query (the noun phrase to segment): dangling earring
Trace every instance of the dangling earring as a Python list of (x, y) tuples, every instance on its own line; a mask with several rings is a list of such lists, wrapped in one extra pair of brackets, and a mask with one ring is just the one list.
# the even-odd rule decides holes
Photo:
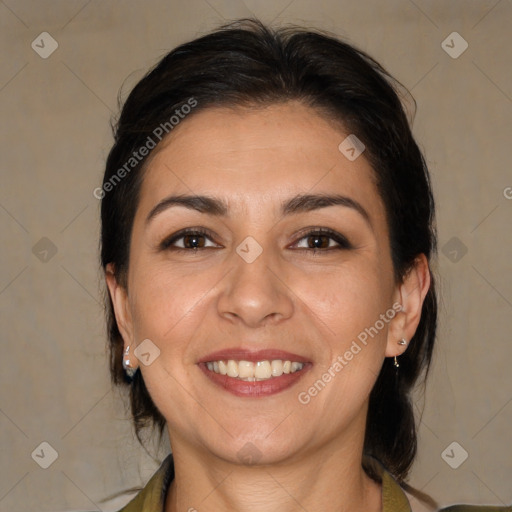
[[(398, 344), (403, 346), (407, 344), (407, 340), (404, 338), (402, 338), (402, 339), (398, 341)], [(400, 365), (399, 364), (397, 360), (397, 356), (394, 356), (394, 364), (395, 368), (399, 368)]]
[(123, 367), (128, 377), (133, 378), (134, 374), (135, 374), (137, 369), (131, 366), (129, 352), (130, 348), (131, 347), (127, 346), (124, 352), (123, 357)]

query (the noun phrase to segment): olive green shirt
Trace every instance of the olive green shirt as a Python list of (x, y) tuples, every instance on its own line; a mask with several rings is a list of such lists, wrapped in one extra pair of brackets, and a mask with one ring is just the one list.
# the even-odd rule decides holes
[[(164, 512), (165, 501), (168, 488), (174, 477), (174, 468), (172, 454), (169, 454), (162, 463), (159, 468), (146, 485), (127, 505), (117, 512)], [(391, 475), (381, 465), (377, 469), (382, 482), (382, 499), (383, 505), (382, 512), (412, 512), (409, 501), (404, 491)], [(444, 512), (512, 512), (512, 506), (506, 507), (455, 505), (441, 510)]]

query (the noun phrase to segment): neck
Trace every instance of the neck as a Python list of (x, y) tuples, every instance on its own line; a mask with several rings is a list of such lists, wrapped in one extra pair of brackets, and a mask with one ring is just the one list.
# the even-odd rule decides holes
[(270, 512), (294, 512), (301, 509), (310, 512), (346, 512), (356, 510), (364, 510), (368, 512), (380, 512), (382, 508), (380, 485), (369, 478), (363, 470), (361, 450), (354, 450), (354, 446), (362, 446), (362, 442), (351, 439), (342, 444), (335, 440), (322, 447), (304, 451), (300, 454), (278, 464), (243, 466), (227, 461), (209, 453), (195, 449), (183, 442), (172, 443), (175, 468), (175, 477), (169, 489), (164, 512), (191, 511), (212, 512), (222, 510), (229, 512), (259, 512), (263, 510)]

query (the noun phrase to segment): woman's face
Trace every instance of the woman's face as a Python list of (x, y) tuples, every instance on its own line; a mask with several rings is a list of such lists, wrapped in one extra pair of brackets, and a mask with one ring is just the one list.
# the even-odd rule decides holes
[[(373, 173), (364, 153), (351, 162), (338, 147), (348, 135), (307, 107), (292, 101), (258, 110), (210, 108), (195, 114), (174, 129), (164, 147), (152, 159), (145, 175), (132, 232), (127, 293), (109, 282), (124, 343), (133, 350), (145, 340), (136, 359), (152, 399), (168, 423), (172, 443), (183, 443), (235, 462), (251, 457), (269, 463), (303, 455), (322, 446), (336, 447), (340, 439), (362, 439), (368, 398), (384, 359), (399, 352), (398, 339), (413, 332), (402, 332), (402, 313), (396, 313), (403, 298), (395, 282), (384, 206), (374, 183)], [(208, 201), (190, 201), (188, 206), (169, 200), (174, 196), (207, 196)], [(252, 382), (222, 373), (250, 375), (251, 370), (264, 379)], [(338, 196), (338, 202), (314, 200), (311, 196)], [(189, 228), (190, 234), (174, 234)], [(260, 364), (238, 364), (242, 360)]]

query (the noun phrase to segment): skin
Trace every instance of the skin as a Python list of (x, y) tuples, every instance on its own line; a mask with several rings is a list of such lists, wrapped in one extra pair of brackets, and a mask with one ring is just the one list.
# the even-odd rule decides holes
[[(127, 289), (119, 285), (110, 265), (106, 277), (120, 331), (131, 353), (142, 340), (151, 339), (161, 353), (148, 367), (131, 356), (133, 366), (139, 364), (150, 395), (167, 422), (177, 472), (166, 499), (166, 512), (189, 510), (210, 511), (317, 511), (381, 510), (381, 488), (362, 471), (361, 460), (369, 394), (385, 358), (399, 355), (408, 348), (397, 343), (402, 337), (410, 341), (420, 320), (421, 307), (430, 283), (427, 259), (422, 254), (401, 284), (394, 279), (385, 209), (374, 183), (374, 172), (363, 154), (351, 162), (337, 149), (348, 133), (300, 103), (291, 102), (258, 109), (211, 108), (195, 113), (177, 126), (149, 162), (133, 226)], [(256, 349), (277, 348), (307, 357), (313, 366), (295, 386), (269, 397), (236, 397), (212, 383), (197, 366), (197, 360), (213, 351), (233, 347)], [(349, 348), (360, 332), (371, 326), (397, 301), (403, 307), (307, 405), (298, 400), (298, 392), (307, 391)], [(338, 205), (285, 216), (279, 214), (280, 204), (296, 194), (341, 194), (359, 202), (368, 213), (369, 223), (355, 209)], [(163, 211), (146, 224), (146, 216), (163, 199), (172, 194), (204, 194), (223, 199), (228, 203), (229, 215), (220, 218), (176, 205)], [(179, 229), (205, 227), (214, 235), (199, 240), (207, 249), (177, 252), (159, 249), (159, 244)], [(330, 250), (339, 244), (328, 236), (321, 239), (314, 255), (305, 228), (329, 228), (347, 237), (353, 248)], [(254, 262), (246, 263), (235, 249), (249, 235), (264, 249)], [(249, 442), (257, 447), (257, 464), (242, 464), (238, 452)], [(183, 247), (183, 237), (174, 244)]]

